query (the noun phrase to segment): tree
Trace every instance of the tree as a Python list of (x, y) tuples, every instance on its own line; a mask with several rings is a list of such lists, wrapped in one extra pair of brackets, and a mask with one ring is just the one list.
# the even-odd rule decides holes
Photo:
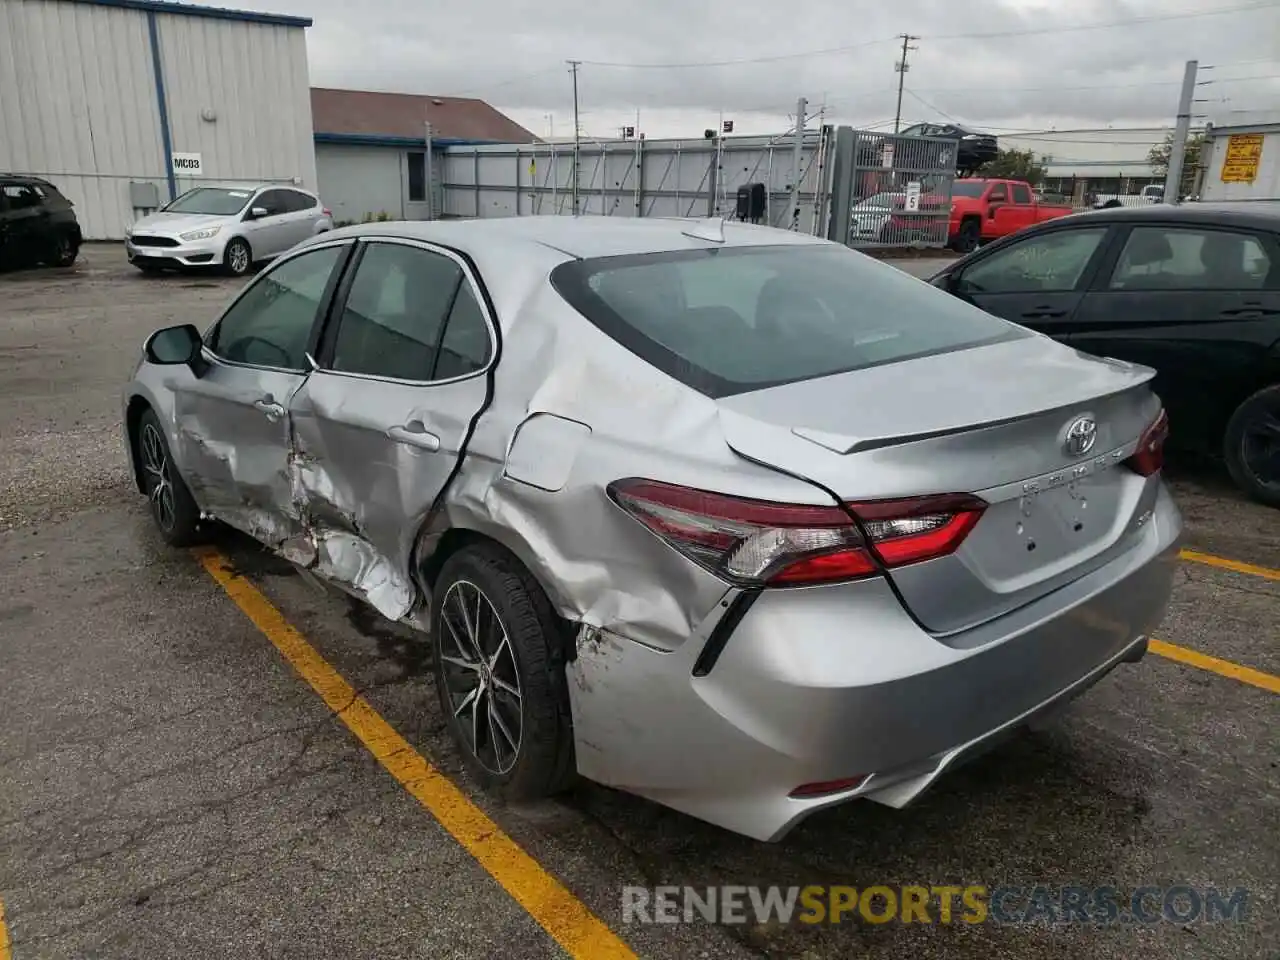
[[(1206, 143), (1206, 135), (1202, 132), (1195, 132), (1188, 135), (1183, 157), (1183, 165), (1178, 195), (1182, 196), (1191, 192), (1194, 187), (1197, 171), (1201, 162), (1202, 153)], [(1172, 149), (1173, 133), (1168, 133), (1162, 142), (1152, 146), (1148, 153), (1147, 161), (1155, 176), (1162, 179), (1167, 176)]]
[(1036, 159), (1032, 150), (1020, 150), (1013, 148), (1001, 148), (997, 158), (984, 164), (977, 172), (976, 176), (985, 177), (1024, 180), (1034, 186), (1041, 182), (1045, 175), (1045, 169)]

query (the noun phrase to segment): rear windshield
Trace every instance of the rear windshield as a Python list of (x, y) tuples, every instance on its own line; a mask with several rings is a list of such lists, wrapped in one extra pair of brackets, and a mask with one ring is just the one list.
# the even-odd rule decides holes
[(563, 297), (597, 327), (652, 365), (704, 395), (718, 397), (1032, 335), (1026, 330), (989, 315), (899, 270), (839, 245), (736, 247), (578, 260), (559, 265), (550, 280)]
[(987, 187), (987, 183), (984, 181), (973, 182), (955, 181), (952, 186), (952, 195), (956, 196), (972, 198), (981, 198)]

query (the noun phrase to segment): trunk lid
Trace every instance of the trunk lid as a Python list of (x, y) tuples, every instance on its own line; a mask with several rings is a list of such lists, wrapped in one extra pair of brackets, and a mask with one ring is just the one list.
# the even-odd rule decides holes
[[(1087, 573), (1132, 546), (1157, 486), (1123, 464), (1161, 408), (1147, 385), (1154, 374), (1149, 368), (1091, 357), (1037, 335), (1001, 343), (923, 357), (718, 399), (725, 440), (740, 455), (824, 486), (845, 502), (957, 493), (975, 494), (991, 504), (954, 554), (889, 570), (889, 576), (907, 608), (926, 629), (941, 634), (957, 632), (1011, 611)], [(1068, 430), (1083, 419), (1097, 426), (1088, 450), (1069, 449)]]

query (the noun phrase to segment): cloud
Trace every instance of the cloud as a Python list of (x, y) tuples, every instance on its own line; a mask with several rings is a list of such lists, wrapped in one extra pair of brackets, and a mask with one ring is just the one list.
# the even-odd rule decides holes
[[(830, 119), (864, 126), (894, 115), (901, 32), (914, 34), (902, 114), (912, 120), (951, 117), (994, 129), (1172, 123), (1185, 59), (1217, 66), (1202, 73), (1198, 111), (1255, 108), (1274, 103), (1279, 93), (1280, 2), (1240, 0), (1180, 0), (1175, 7), (1161, 0), (1083, 0), (1069, 6), (1047, 0), (1001, 0), (977, 5), (944, 0), (900, 0), (891, 4), (833, 4), (826, 0), (700, 0), (646, 0), (638, 5), (595, 0), (470, 0), (452, 5), (408, 0), (252, 0), (250, 7), (310, 16), (316, 21), (308, 36), (312, 82), (318, 85), (482, 97), (544, 135), (549, 114), (564, 135), (572, 130), (572, 89), (566, 59), (580, 58), (579, 91), (584, 128), (596, 136), (610, 136), (639, 109), (648, 135), (698, 134), (724, 110), (742, 129), (778, 127), (802, 94), (814, 109), (825, 101)], [(701, 64), (749, 60), (717, 66), (629, 67), (605, 64)], [(1084, 30), (1079, 26), (1142, 20), (1146, 21)], [(1191, 12), (1226, 11), (1213, 16), (1180, 17)]]

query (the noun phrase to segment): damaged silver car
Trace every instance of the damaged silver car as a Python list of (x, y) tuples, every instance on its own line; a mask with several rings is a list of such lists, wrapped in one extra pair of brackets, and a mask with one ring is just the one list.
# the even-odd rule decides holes
[(420, 628), (433, 648), (437, 693), (457, 745), (482, 785), (512, 797), (549, 795), (580, 774), (755, 838), (775, 841), (811, 812), (859, 797), (903, 807), (953, 766), (1142, 655), (1168, 601), (1182, 521), (1160, 478), (1167, 422), (1147, 368), (1087, 356), (983, 312), (869, 257), (811, 237), (744, 224), (654, 219), (532, 217), (351, 226), (301, 244), (252, 281), (204, 334), (189, 324), (153, 333), (124, 399), (128, 452), (161, 534), (173, 545), (190, 543), (211, 518), (238, 528), (390, 618)]

